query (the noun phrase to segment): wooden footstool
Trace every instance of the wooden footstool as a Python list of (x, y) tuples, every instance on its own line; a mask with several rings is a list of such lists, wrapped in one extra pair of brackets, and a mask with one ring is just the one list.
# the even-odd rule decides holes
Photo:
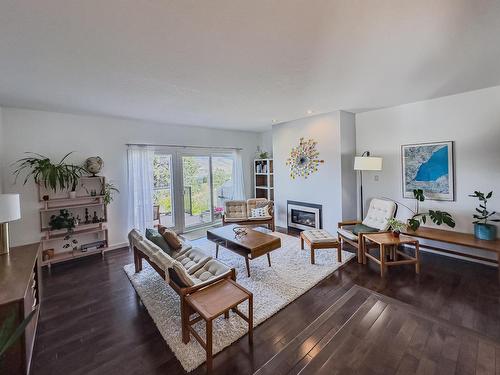
[[(233, 311), (248, 323), (248, 335), (249, 343), (252, 344), (253, 340), (253, 294), (231, 279), (225, 279), (219, 282), (202, 289), (186, 297), (186, 301), (189, 307), (193, 312), (198, 314), (198, 316), (187, 322), (187, 329), (206, 351), (206, 363), (207, 373), (212, 370), (213, 355), (212, 338), (212, 321), (224, 313), (225, 319), (229, 318), (229, 310)], [(193, 328), (192, 325), (200, 321), (204, 320), (206, 324), (206, 338), (205, 343), (203, 340)], [(248, 316), (246, 316), (238, 310), (237, 306), (248, 299)]]
[(337, 248), (337, 258), (338, 262), (342, 262), (341, 255), (341, 250), (337, 238), (333, 236), (325, 230), (321, 229), (315, 229), (313, 230), (305, 230), (300, 233), (301, 245), (301, 249), (304, 249), (304, 242), (306, 242), (310, 248), (311, 264), (315, 264), (315, 249), (328, 249)]

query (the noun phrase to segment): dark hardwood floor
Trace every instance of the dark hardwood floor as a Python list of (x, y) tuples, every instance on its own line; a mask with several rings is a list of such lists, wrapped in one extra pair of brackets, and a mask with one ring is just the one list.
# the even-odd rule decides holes
[[(133, 263), (132, 255), (127, 248), (106, 253), (105, 257), (96, 256), (53, 266), (52, 271), (43, 270), (43, 295), (41, 317), (34, 353), (32, 374), (183, 374), (183, 369), (162, 338), (134, 290), (122, 268), (126, 264)], [(246, 336), (217, 355), (214, 360), (214, 374), (251, 374), (262, 366), (317, 318), (354, 285), (362, 286), (411, 305), (427, 313), (456, 325), (472, 329), (500, 343), (500, 285), (497, 268), (431, 254), (422, 253), (422, 273), (416, 276), (412, 266), (392, 267), (386, 278), (381, 280), (377, 268), (372, 264), (364, 266), (352, 261), (343, 267), (255, 329), (253, 347), (249, 348)], [(471, 349), (460, 354), (466, 356), (478, 356), (472, 344)], [(198, 374), (205, 373), (203, 365), (191, 373)], [(496, 361), (500, 361), (500, 353), (496, 353)]]

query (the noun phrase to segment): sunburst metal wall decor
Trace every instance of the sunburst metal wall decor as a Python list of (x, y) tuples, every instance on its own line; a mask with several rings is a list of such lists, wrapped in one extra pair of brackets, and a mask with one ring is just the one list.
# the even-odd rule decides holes
[(324, 163), (324, 160), (318, 159), (319, 153), (316, 148), (317, 142), (312, 139), (306, 140), (302, 137), (299, 142), (298, 146), (292, 148), (290, 155), (285, 164), (290, 167), (290, 176), (293, 180), (297, 177), (303, 177), (307, 179), (309, 175), (317, 171), (320, 163)]

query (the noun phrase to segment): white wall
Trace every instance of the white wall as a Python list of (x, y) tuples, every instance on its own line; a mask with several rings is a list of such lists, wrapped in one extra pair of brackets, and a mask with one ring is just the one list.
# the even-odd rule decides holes
[[(38, 152), (56, 160), (69, 151), (76, 151), (71, 161), (79, 163), (89, 156), (100, 155), (105, 163), (102, 173), (122, 191), (110, 206), (108, 211), (109, 221), (110, 246), (126, 243), (127, 221), (127, 189), (126, 178), (127, 174), (126, 143), (144, 143), (223, 147), (241, 147), (245, 176), (246, 190), (248, 195), (252, 194), (251, 162), (260, 139), (260, 133), (216, 130), (207, 128), (160, 124), (106, 117), (77, 115), (7, 108), (3, 108), (4, 153), (2, 157), (5, 166), (22, 157), (25, 151)], [(38, 210), (40, 206), (34, 184), (24, 187), (19, 183), (13, 186), (12, 167), (3, 170), (4, 192), (21, 192), (22, 212), (22, 220), (10, 224), (13, 245), (36, 242), (40, 239)]]
[(3, 179), (4, 159), (5, 159), (3, 155), (4, 146), (3, 131), (3, 123), (2, 108), (0, 108), (0, 193), (4, 192), (3, 191)]
[[(275, 183), (275, 196), (278, 226), (286, 227), (287, 223), (286, 200), (294, 200), (323, 205), (323, 227), (333, 233), (336, 232), (337, 222), (346, 217), (352, 218), (356, 208), (356, 200), (350, 201), (343, 189), (343, 178), (346, 182), (346, 191), (350, 190), (348, 185), (354, 183), (353, 189), (355, 195), (355, 176), (352, 167), (355, 146), (354, 127), (354, 116), (339, 111), (321, 115), (313, 116), (273, 126), (273, 148), (275, 171), (274, 179)], [(297, 146), (301, 137), (314, 139), (318, 142), (317, 147), (320, 154), (320, 159), (324, 159), (326, 163), (319, 165), (319, 171), (311, 175), (307, 179), (301, 178), (291, 179), (286, 162), (292, 147)], [(351, 157), (350, 168), (347, 158)], [(342, 140), (347, 143), (341, 146)], [(348, 141), (353, 144), (347, 145)]]
[[(367, 203), (372, 197), (386, 196), (413, 207), (413, 201), (402, 198), (402, 177), (400, 148), (403, 144), (451, 140), (455, 142), (456, 185), (456, 202), (425, 201), (423, 208), (432, 208), (445, 210), (451, 213), (457, 222), (456, 231), (473, 232), (472, 215), (478, 201), (467, 196), (475, 190), (488, 191), (494, 190), (495, 195), (488, 205), (492, 209), (500, 210), (500, 86), (401, 106), (356, 114), (356, 138), (358, 154), (367, 149), (375, 156), (383, 156), (383, 171), (364, 173), (364, 192)], [(408, 215), (408, 211), (401, 207), (399, 212), (402, 217)], [(493, 258), (493, 254), (486, 252), (475, 252), (488, 257)], [(377, 183), (374, 179), (376, 174), (380, 178)]]
[(263, 132), (260, 133), (260, 144), (263, 151), (267, 151), (272, 157), (273, 153), (273, 133), (272, 129), (267, 131)]

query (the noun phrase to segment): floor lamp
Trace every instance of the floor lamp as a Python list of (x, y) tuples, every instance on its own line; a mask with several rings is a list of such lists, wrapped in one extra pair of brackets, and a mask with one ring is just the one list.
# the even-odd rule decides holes
[(382, 157), (371, 157), (369, 151), (365, 151), (361, 156), (356, 156), (354, 162), (354, 170), (359, 171), (360, 173), (360, 198), (361, 216), (361, 220), (363, 220), (364, 211), (363, 206), (363, 188), (362, 171), (382, 171)]

